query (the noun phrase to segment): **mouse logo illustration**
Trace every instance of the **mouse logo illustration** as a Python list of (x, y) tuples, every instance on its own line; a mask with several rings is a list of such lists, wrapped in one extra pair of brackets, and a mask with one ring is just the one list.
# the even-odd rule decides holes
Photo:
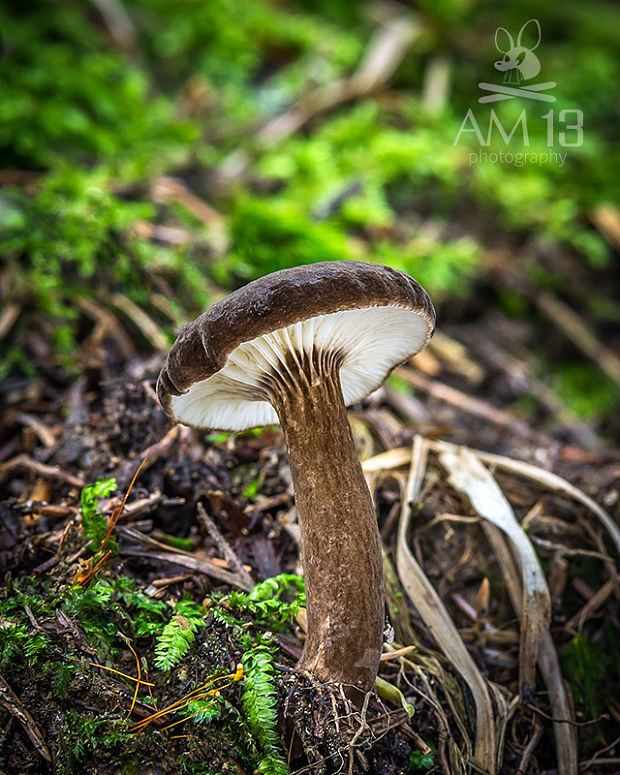
[(503, 59), (495, 62), (494, 67), (501, 72), (505, 72), (504, 83), (514, 83), (518, 84), (523, 80), (528, 80), (539, 74), (541, 68), (540, 61), (534, 51), (539, 46), (542, 36), (540, 24), (537, 19), (530, 19), (522, 27), (518, 34), (516, 46), (510, 33), (503, 26), (497, 29), (495, 35), (495, 45), (499, 52), (504, 54)]
[(502, 59), (495, 61), (494, 68), (504, 74), (503, 85), (488, 83), (479, 83), (480, 89), (494, 93), (478, 98), (480, 103), (492, 102), (519, 97), (541, 101), (554, 102), (556, 98), (543, 92), (556, 86), (556, 82), (549, 82), (520, 86), (523, 81), (527, 81), (540, 74), (541, 64), (535, 52), (541, 42), (542, 34), (540, 24), (537, 19), (531, 19), (524, 23), (518, 33), (516, 43), (510, 33), (503, 27), (496, 28), (495, 43), (497, 50), (504, 55)]

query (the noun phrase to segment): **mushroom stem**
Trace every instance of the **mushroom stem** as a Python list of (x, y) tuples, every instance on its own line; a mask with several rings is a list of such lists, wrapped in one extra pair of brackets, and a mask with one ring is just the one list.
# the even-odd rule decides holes
[(373, 689), (382, 648), (384, 624), (383, 577), (379, 534), (374, 506), (357, 456), (347, 415), (340, 382), (341, 359), (338, 354), (315, 353), (311, 356), (297, 353), (289, 361), (285, 376), (274, 374), (270, 394), (286, 438), (301, 535), (301, 553), (306, 585), (308, 634), (298, 667), (309, 671), (322, 680), (333, 680), (365, 692)]

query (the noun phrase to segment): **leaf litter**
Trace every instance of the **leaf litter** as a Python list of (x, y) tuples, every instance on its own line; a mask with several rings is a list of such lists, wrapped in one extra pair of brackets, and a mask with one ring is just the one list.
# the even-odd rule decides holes
[[(558, 773), (579, 773), (579, 734), (591, 733), (593, 719), (575, 713), (571, 696), (574, 678), (563, 676), (563, 651), (615, 598), (618, 583), (611, 554), (618, 544), (618, 530), (610, 516), (588, 494), (557, 475), (515, 459), (416, 435), (410, 447), (395, 446), (363, 460), (383, 522), (387, 569), (397, 573), (388, 584), (388, 603), (396, 638), (387, 647), (380, 674), (385, 686), (364, 710), (347, 707), (344, 699), (294, 673), (303, 631), (292, 619), (277, 640), (279, 680), (274, 685), (285, 726), (280, 732), (291, 771), (350, 772), (399, 771), (419, 760), (446, 773), (526, 771), (533, 761), (555, 761)], [(110, 401), (103, 388), (84, 398), (87, 411), (80, 426), (81, 440), (94, 436), (102, 454), (92, 456), (83, 444), (74, 465), (65, 464), (67, 435), (56, 431), (54, 446), (42, 442), (34, 464), (1, 464), (11, 476), (2, 506), (5, 566), (17, 582), (31, 574), (57, 590), (67, 589), (88, 552), (80, 527), (80, 483), (115, 474), (126, 486), (148, 451), (148, 458), (123, 511), (120, 498), (109, 498), (109, 489), (100, 490), (101, 502), (118, 521), (114, 534), (120, 552), (113, 557), (93, 555), (83, 580), (88, 591), (95, 571), (103, 583), (128, 577), (156, 601), (177, 602), (187, 593), (196, 601), (217, 599), (218, 590), (251, 590), (253, 581), (264, 577), (257, 548), (266, 538), (278, 569), (295, 570), (298, 547), (290, 530), (289, 477), (280, 433), (242, 434), (207, 443), (195, 432), (170, 429), (156, 420), (137, 448), (131, 434), (135, 424), (160, 414), (144, 378), (114, 390), (117, 403), (110, 415), (100, 415), (99, 402)], [(81, 619), (61, 610), (54, 634), (63, 653), (88, 655), (89, 663), (125, 673), (132, 683), (125, 691), (115, 678), (98, 678), (89, 691), (101, 691), (102, 682), (113, 686), (120, 716), (148, 717), (141, 686), (174, 702), (192, 687), (174, 676), (175, 670), (194, 672), (199, 687), (200, 663), (192, 639), (178, 666), (157, 676), (155, 645), (120, 632), (117, 647), (94, 645)], [(8, 737), (30, 735), (15, 748), (34, 772), (41, 766), (45, 749), (68, 761), (49, 716), (36, 700), (49, 679), (33, 694), (37, 679), (25, 663), (20, 674), (4, 678), (33, 722), (25, 729), (16, 712)], [(573, 551), (590, 552), (609, 576), (579, 609), (573, 600), (569, 616), (554, 611), (555, 635), (549, 628), (550, 604), (548, 552), (567, 561)], [(433, 556), (446, 552), (451, 558), (456, 536), (474, 530), (484, 536), (490, 551), (483, 561), (474, 549), (448, 584), (436, 584), (446, 568), (433, 568)], [(169, 755), (180, 755), (196, 736), (226, 740), (226, 730), (162, 713), (158, 737), (191, 727), (192, 732), (176, 737)], [(552, 515), (556, 503), (558, 525), (573, 526), (565, 535), (554, 536), (551, 548), (534, 542), (543, 515), (531, 487), (547, 491), (543, 512)], [(199, 647), (219, 651), (218, 640), (235, 641), (220, 625), (196, 630)], [(122, 736), (107, 751), (87, 750), (78, 761), (105, 769)], [(248, 762), (227, 741), (210, 761)], [(244, 649), (225, 646), (225, 661), (240, 659)], [(553, 736), (555, 754), (541, 754), (547, 731)], [(56, 714), (69, 713), (67, 702), (57, 697), (51, 702)], [(359, 432), (378, 421), (367, 417), (361, 407)], [(69, 679), (69, 705), (75, 708), (73, 681)], [(50, 625), (31, 614), (33, 628)], [(463, 622), (463, 610), (473, 616), (473, 628)], [(147, 670), (146, 678), (134, 677), (137, 665)], [(171, 617), (184, 633), (182, 613)], [(191, 704), (195, 719), (208, 711)], [(247, 485), (258, 475), (262, 483), (258, 489)], [(42, 414), (52, 428), (54, 411)], [(545, 689), (535, 682), (536, 664)], [(240, 690), (231, 683), (231, 703)], [(608, 708), (601, 717), (617, 710), (610, 699)], [(315, 708), (309, 723), (303, 709)], [(587, 518), (594, 515), (604, 534)], [(401, 519), (388, 516), (397, 506)], [(174, 536), (186, 536), (183, 549)], [(405, 426), (394, 440), (408, 436)], [(417, 521), (427, 511), (426, 527)], [(148, 745), (140, 756), (154, 755)], [(509, 501), (517, 490), (517, 508)], [(430, 540), (439, 542), (429, 554)], [(404, 705), (416, 711), (409, 718)], [(45, 748), (31, 744), (34, 736)]]
[[(266, 755), (257, 736), (250, 733), (241, 752), (228, 714), (244, 713), (242, 680), (230, 682), (217, 697), (198, 692), (216, 670), (230, 670), (267, 635), (270, 692), (282, 724), (276, 733), (288, 771), (303, 772), (536, 772), (556, 768), (559, 773), (604, 772), (618, 706), (586, 672), (599, 651), (596, 643), (616, 626), (613, 616), (605, 622), (618, 593), (614, 556), (619, 532), (611, 516), (584, 490), (545, 469), (517, 459), (413, 434), (391, 407), (390, 393), (380, 393), (356, 409), (354, 425), (381, 520), (390, 620), (395, 632), (381, 662), (379, 695), (360, 709), (294, 670), (303, 640), (303, 608), (272, 634), (250, 614), (237, 613), (227, 602), (276, 570), (290, 573), (298, 566), (298, 548), (282, 434), (273, 430), (205, 440), (200, 433), (164, 424), (151, 387), (158, 367), (145, 362), (125, 384), (107, 378), (77, 399), (63, 426), (57, 413), (62, 401), (44, 404), (37, 415), (56, 440), (43, 433), (38, 445), (17, 449), (17, 456), (1, 463), (6, 488), (1, 505), (4, 568), (10, 572), (4, 592), (3, 627), (26, 623), (24, 632), (41, 633), (52, 642), (51, 665), (66, 657), (77, 662), (65, 678), (67, 695), (50, 693), (50, 673), (24, 662), (4, 678), (33, 722), (27, 730), (16, 714), (4, 742), (29, 772), (43, 771), (46, 749), (66, 768), (111, 772), (122, 750), (143, 764), (160, 754), (170, 769), (179, 757), (243, 770)], [(97, 554), (83, 533), (82, 484), (115, 476), (126, 491), (143, 458), (148, 457), (125, 503), (103, 488), (98, 507), (118, 522), (111, 534), (118, 546), (111, 556)], [(118, 637), (102, 636), (97, 619), (74, 595), (99, 595), (130, 580), (142, 597), (113, 596)], [(157, 668), (157, 649), (168, 616), (185, 645), (167, 671)], [(140, 623), (142, 634), (126, 623), (148, 600), (165, 608)], [(128, 745), (131, 727), (120, 726), (128, 715), (130, 725), (154, 717), (138, 748)], [(106, 733), (109, 747), (91, 745), (101, 728), (92, 726), (101, 713), (115, 719)], [(187, 596), (199, 606), (188, 617), (174, 609)], [(82, 737), (62, 736), (68, 722), (78, 718)], [(587, 570), (588, 587), (569, 571), (571, 563)], [(71, 592), (71, 581), (82, 567), (82, 593)], [(53, 613), (44, 600), (72, 598)], [(376, 431), (394, 446), (377, 453)], [(238, 641), (242, 631), (251, 632), (254, 645)], [(549, 629), (549, 600), (556, 600)], [(24, 600), (18, 616), (14, 600)]]

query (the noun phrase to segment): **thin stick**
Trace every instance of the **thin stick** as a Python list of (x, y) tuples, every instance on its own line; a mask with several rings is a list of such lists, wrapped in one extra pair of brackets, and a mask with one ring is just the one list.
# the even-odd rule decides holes
[(602, 344), (572, 309), (547, 291), (541, 291), (536, 298), (536, 303), (541, 310), (564, 334), (566, 338), (596, 363), (603, 372), (618, 385), (620, 385), (620, 360), (613, 351)]
[(55, 479), (63, 481), (75, 487), (82, 489), (85, 485), (84, 480), (71, 474), (65, 472), (57, 466), (47, 465), (35, 460), (24, 454), (23, 453), (0, 465), (0, 483), (4, 481), (7, 476), (11, 474), (16, 470), (21, 468), (29, 470), (46, 479)]
[(0, 700), (9, 713), (19, 721), (39, 754), (43, 758), (49, 763), (52, 764), (52, 755), (39, 728), (31, 715), (22, 703), (19, 698), (0, 673)]
[[(131, 681), (138, 682), (138, 684), (146, 685), (151, 687), (155, 685), (155, 684), (139, 679), (137, 679), (122, 672), (114, 668), (103, 665), (89, 661), (88, 664), (93, 667), (115, 673)], [(80, 660), (72, 657), (64, 656), (65, 659), (72, 661), (80, 662)]]
[(246, 570), (244, 566), (219, 530), (216, 524), (206, 512), (202, 503), (198, 501), (197, 505), (198, 517), (207, 530), (209, 534), (228, 563), (230, 569), (237, 573), (243, 581), (251, 587), (253, 587), (255, 583), (250, 573)]
[(416, 388), (423, 390), (433, 397), (444, 402), (455, 406), (460, 410), (481, 418), (496, 425), (506, 428), (525, 439), (532, 441), (540, 441), (541, 434), (534, 432), (528, 424), (519, 418), (480, 399), (472, 397), (461, 391), (437, 381), (426, 378), (413, 369), (404, 366), (395, 369), (394, 374), (404, 379)]

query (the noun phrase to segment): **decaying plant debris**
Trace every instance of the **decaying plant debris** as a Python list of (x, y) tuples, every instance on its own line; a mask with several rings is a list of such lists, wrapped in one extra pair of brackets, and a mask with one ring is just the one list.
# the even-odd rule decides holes
[[(152, 389), (159, 361), (132, 363), (133, 379), (82, 380), (65, 393), (40, 384), (24, 396), (17, 387), (6, 392), (5, 427), (22, 432), (0, 470), (5, 495), (0, 506), (4, 586), (0, 602), (0, 645), (3, 736), (1, 762), (5, 772), (239, 772), (390, 773), (413, 772), (608, 772), (618, 715), (614, 646), (617, 641), (617, 530), (610, 516), (585, 493), (603, 501), (618, 465), (603, 454), (588, 453), (588, 462), (566, 463), (560, 447), (555, 461), (569, 481), (510, 457), (484, 453), (413, 434), (411, 423), (400, 422), (382, 390), (352, 414), (366, 473), (380, 513), (390, 620), (395, 634), (382, 659), (380, 691), (359, 709), (332, 687), (323, 685), (293, 668), (302, 648), (304, 617), (290, 576), (298, 562), (292, 492), (282, 436), (277, 429), (216, 438), (166, 424)], [(85, 485), (118, 477), (92, 501), (109, 520), (143, 459), (147, 458), (103, 551), (86, 515), (91, 506), (79, 496)], [(377, 419), (393, 432), (391, 450), (376, 441)], [(519, 438), (500, 447), (536, 459)], [(251, 602), (256, 582), (278, 576)]]
[[(502, 775), (604, 775), (620, 770), (618, 569), (620, 466), (618, 253), (617, 52), (618, 9), (603, 0), (536, 3), (545, 78), (558, 79), (556, 113), (585, 109), (585, 142), (560, 165), (468, 164), (472, 144), (453, 141), (495, 59), (493, 28), (517, 29), (524, 22), (522, 4), (229, 1), (188, 4), (153, 0), (69, 0), (58, 7), (34, 0), (3, 8), (0, 94), (3, 113), (0, 183), (0, 571), (0, 773), (120, 773), (218, 775), (225, 773), (491, 773)], [(278, 429), (235, 436), (204, 435), (168, 424), (157, 404), (153, 383), (177, 328), (246, 280), (296, 264), (353, 258), (382, 262), (413, 275), (428, 288), (440, 311), (437, 335), (422, 356), (398, 369), (391, 381), (349, 413), (378, 513), (390, 620), (376, 693), (360, 708), (293, 668), (302, 653), (305, 625), (293, 489), (282, 436)], [(545, 146), (548, 123), (529, 126), (532, 147)], [(499, 104), (496, 112), (508, 126), (511, 104)]]

